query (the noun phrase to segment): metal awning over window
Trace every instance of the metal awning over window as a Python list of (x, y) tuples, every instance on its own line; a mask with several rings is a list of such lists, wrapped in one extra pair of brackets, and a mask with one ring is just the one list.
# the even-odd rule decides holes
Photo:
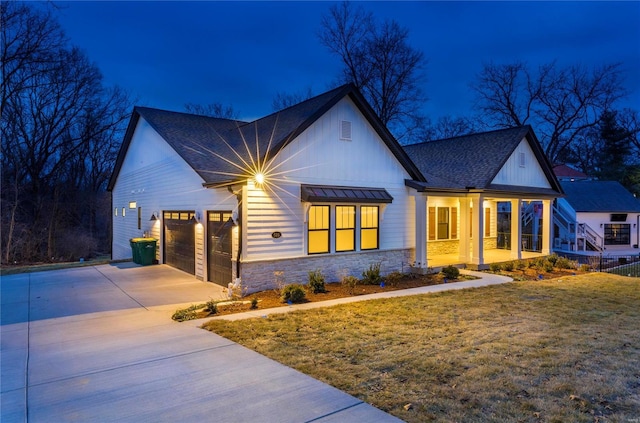
[(348, 187), (335, 186), (313, 185), (307, 185), (303, 184), (301, 187), (301, 199), (305, 202), (325, 202), (348, 203), (392, 203), (393, 197), (383, 188), (370, 188)]

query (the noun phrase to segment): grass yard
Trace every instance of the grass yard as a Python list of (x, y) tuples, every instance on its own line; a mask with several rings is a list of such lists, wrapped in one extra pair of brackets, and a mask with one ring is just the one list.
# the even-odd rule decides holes
[(236, 322), (212, 321), (205, 324), (206, 328), (351, 394), (408, 422), (440, 421), (447, 422), (492, 421), (543, 422), (630, 422), (640, 420), (640, 279), (598, 273), (536, 282), (518, 282), (484, 288), (364, 302)]
[(607, 270), (608, 273), (616, 274), (626, 276), (636, 277), (640, 277), (640, 262), (637, 262), (628, 264), (624, 265), (621, 265), (611, 269)]

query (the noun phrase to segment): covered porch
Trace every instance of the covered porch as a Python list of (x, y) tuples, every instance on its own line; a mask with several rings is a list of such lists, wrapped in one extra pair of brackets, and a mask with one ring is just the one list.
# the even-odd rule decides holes
[(475, 269), (487, 269), (490, 264), (515, 260), (531, 259), (551, 254), (552, 199), (545, 196), (536, 197), (483, 191), (475, 193), (415, 193), (416, 242), (416, 261), (414, 267), (416, 271), (432, 269), (450, 265)]
[[(458, 267), (464, 267), (468, 264), (461, 262), (458, 254), (451, 253), (453, 254), (436, 254), (429, 256), (429, 267), (436, 269), (452, 265)], [(510, 250), (500, 249), (485, 250), (484, 256), (485, 264), (489, 265), (493, 263), (501, 263), (514, 260), (511, 255)], [(538, 257), (542, 257), (547, 255), (540, 252), (535, 252), (523, 251), (521, 254), (521, 259), (524, 260), (534, 259)]]

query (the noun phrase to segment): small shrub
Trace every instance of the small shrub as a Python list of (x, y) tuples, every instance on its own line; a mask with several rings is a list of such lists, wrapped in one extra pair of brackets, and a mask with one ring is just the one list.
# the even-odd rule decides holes
[(306, 293), (303, 285), (297, 284), (286, 285), (282, 290), (281, 297), (283, 302), (288, 302), (297, 303), (301, 302), (305, 299)]
[(325, 278), (320, 269), (316, 269), (316, 270), (308, 272), (308, 283), (309, 287), (313, 293), (322, 293), (326, 292), (325, 285)]
[(172, 319), (179, 322), (196, 319), (197, 315), (196, 311), (205, 307), (205, 304), (200, 304), (196, 305), (192, 305), (189, 307), (184, 309), (180, 309), (176, 310), (172, 316)]
[(362, 273), (363, 278), (362, 283), (370, 285), (378, 285), (381, 281), (380, 271), (381, 263), (377, 262), (370, 265), (369, 268)]
[(359, 281), (357, 277), (349, 275), (345, 276), (343, 276), (341, 280), (341, 284), (347, 287), (348, 292), (352, 295), (354, 292), (356, 286)]
[(501, 265), (498, 263), (490, 263), (489, 268), (491, 272), (499, 272), (501, 269)]
[(519, 260), (520, 261), (516, 261), (516, 267), (517, 269), (522, 271), (527, 267), (527, 263), (525, 261)]
[(557, 262), (559, 258), (559, 257), (556, 253), (550, 255), (545, 259), (555, 267)]
[(396, 271), (388, 274), (385, 278), (386, 283), (387, 283), (391, 286), (397, 286), (399, 283), (404, 277), (405, 276), (401, 273)]
[[(545, 268), (545, 265), (549, 264), (545, 257), (539, 257), (534, 260), (534, 265), (536, 269), (541, 270)], [(553, 267), (553, 265), (550, 266)]]
[(257, 309), (258, 307), (258, 299), (256, 298), (252, 298), (251, 302), (250, 309)]
[(513, 271), (514, 267), (514, 263), (512, 262), (504, 262), (502, 266), (503, 270), (508, 271)]
[(577, 263), (565, 257), (559, 257), (554, 266), (560, 269), (574, 269), (577, 267)]
[(580, 271), (587, 272), (591, 271), (591, 266), (587, 264), (581, 264), (579, 268)]
[(217, 309), (217, 304), (215, 301), (211, 300), (206, 303), (206, 307), (210, 314), (216, 314), (218, 310)]
[(554, 268), (553, 264), (547, 261), (545, 261), (542, 267), (543, 270), (548, 273), (552, 272), (554, 269)]
[(460, 273), (459, 269), (457, 267), (453, 266), (450, 265), (443, 268), (441, 272), (442, 272), (445, 277), (449, 279), (456, 279), (459, 277)]

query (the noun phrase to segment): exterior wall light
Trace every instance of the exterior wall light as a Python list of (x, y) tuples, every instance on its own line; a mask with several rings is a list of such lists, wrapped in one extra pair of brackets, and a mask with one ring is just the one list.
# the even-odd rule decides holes
[(259, 172), (255, 174), (254, 180), (256, 187), (260, 188), (264, 182), (265, 178), (263, 173)]

